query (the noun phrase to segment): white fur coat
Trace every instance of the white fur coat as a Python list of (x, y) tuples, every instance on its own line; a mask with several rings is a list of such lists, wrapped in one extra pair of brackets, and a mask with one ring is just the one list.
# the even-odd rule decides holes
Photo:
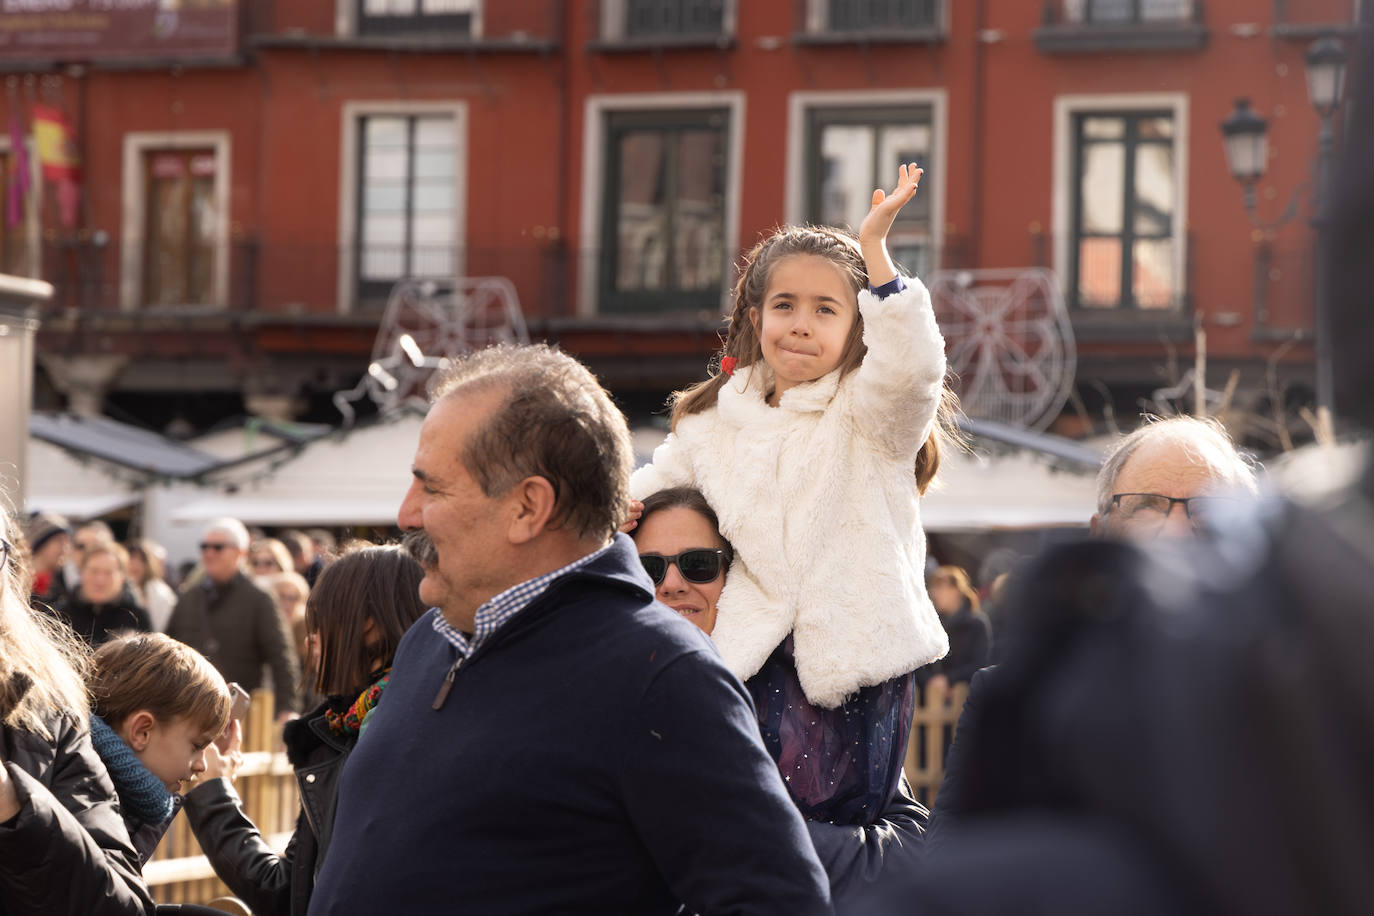
[(799, 680), (810, 702), (832, 709), (860, 688), (906, 673), (947, 653), (949, 643), (924, 587), (925, 546), (913, 470), (916, 455), (932, 429), (945, 371), (944, 346), (925, 286), (912, 278), (907, 289), (880, 300), (866, 290), (858, 294), (868, 352), (861, 366), (841, 381), (838, 371), (785, 392), (777, 409), (766, 404), (772, 371), (762, 362), (739, 370), (719, 392), (716, 407), (684, 418), (630, 482), (636, 500), (668, 487), (693, 485), (707, 497), (736, 553), (719, 606), (713, 638), (729, 668), (743, 680), (753, 675), (791, 631)]

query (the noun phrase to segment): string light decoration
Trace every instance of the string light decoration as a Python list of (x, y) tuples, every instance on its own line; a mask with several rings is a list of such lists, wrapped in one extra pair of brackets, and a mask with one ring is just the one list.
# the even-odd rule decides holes
[(334, 393), (333, 402), (344, 418), (344, 428), (351, 427), (357, 417), (353, 405), (365, 397), (373, 401), (382, 415), (393, 413), (408, 402), (423, 407), (436, 370), (445, 369), (451, 356), (499, 343), (529, 343), (529, 335), (514, 285), (505, 276), (450, 279), (409, 279), (398, 282), (390, 294), (366, 373), (354, 388)]
[(1072, 389), (1076, 366), (1076, 349), (1072, 326), (1053, 271), (1041, 268), (938, 271), (927, 281), (937, 318), (946, 342), (948, 364), (964, 411), (968, 416), (1041, 432), (1057, 417)]

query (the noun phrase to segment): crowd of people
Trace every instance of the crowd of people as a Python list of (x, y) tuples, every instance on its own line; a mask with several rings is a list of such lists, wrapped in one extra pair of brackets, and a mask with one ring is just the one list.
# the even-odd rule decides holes
[[(1087, 912), (1363, 913), (1374, 900), (1374, 822), (1362, 769), (1374, 747), (1374, 699), (1362, 650), (1374, 646), (1374, 618), (1332, 612), (1374, 592), (1374, 476), (1309, 507), (1259, 498), (1256, 469), (1216, 422), (1183, 417), (1144, 424), (1106, 452), (1088, 538), (1020, 565), (998, 583), (996, 640), (967, 571), (928, 558), (919, 505), (954, 437), (942, 342), (925, 287), (892, 264), (885, 237), (922, 177), (915, 164), (901, 166), (893, 192), (877, 191), (857, 235), (820, 227), (779, 228), (744, 256), (725, 343), (704, 381), (674, 396), (671, 433), (648, 464), (636, 470), (625, 418), (586, 367), (550, 346), (498, 346), (457, 357), (437, 380), (398, 514), (404, 545), (351, 545), (335, 556), (299, 532), (256, 538), (234, 518), (205, 526), (198, 565), (173, 589), (157, 544), (117, 545), (107, 526), (36, 514), (24, 526), (0, 517), (0, 914), (153, 912), (141, 868), (166, 827), (182, 810), (217, 874), (257, 914), (593, 913), (820, 914)], [(270, 683), (302, 806), (290, 844), (275, 850), (247, 815), (233, 785), (242, 760), (237, 695)], [(934, 812), (916, 802), (902, 771), (914, 705), (933, 682), (971, 684)], [(1321, 558), (1323, 577), (1296, 578), (1298, 556)], [(1374, 237), (1365, 215), (1346, 228)]]

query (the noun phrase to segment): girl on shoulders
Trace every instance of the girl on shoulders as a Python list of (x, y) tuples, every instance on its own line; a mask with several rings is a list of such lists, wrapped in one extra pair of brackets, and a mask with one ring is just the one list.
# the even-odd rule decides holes
[[(755, 246), (744, 259), (718, 372), (674, 397), (673, 431), (630, 483), (636, 501), (659, 490), (685, 486), (700, 489), (719, 516), (721, 534), (737, 551), (720, 601), (713, 637), (727, 664), (744, 681), (759, 673), (781, 649), (807, 704), (833, 710), (865, 688), (882, 685), (892, 695), (884, 705), (910, 711), (913, 670), (946, 654), (948, 640), (924, 587), (925, 543), (918, 506), (938, 467), (941, 443), (952, 426), (953, 396), (946, 386), (944, 346), (926, 289), (919, 280), (900, 276), (887, 251), (886, 237), (900, 209), (914, 197), (922, 171), (913, 164), (901, 168), (892, 194), (877, 189), (857, 239), (841, 230), (811, 226), (782, 228)], [(834, 748), (854, 739), (903, 746), (909, 724), (896, 715), (876, 731), (855, 720), (852, 734), (824, 739)], [(896, 772), (878, 775), (877, 782), (893, 787), (900, 775), (900, 753), (880, 752), (871, 757), (896, 762)], [(848, 822), (862, 822), (876, 813), (873, 802), (836, 816)], [(811, 816), (826, 816), (824, 801), (811, 795)]]

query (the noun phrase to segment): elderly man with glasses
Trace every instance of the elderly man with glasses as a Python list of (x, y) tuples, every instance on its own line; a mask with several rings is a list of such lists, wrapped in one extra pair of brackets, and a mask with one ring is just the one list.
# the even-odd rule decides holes
[(270, 669), (278, 719), (288, 718), (295, 708), (300, 669), (295, 645), (275, 604), (274, 596), (254, 583), (242, 569), (250, 538), (244, 525), (234, 518), (222, 518), (208, 524), (199, 543), (204, 577), (187, 587), (174, 607), (166, 633), (203, 653), (229, 682), (236, 682), (249, 691), (263, 685), (263, 667)]
[(1237, 450), (1222, 426), (1218, 422), (1185, 416), (1148, 422), (1116, 443), (1108, 453), (1097, 479), (1098, 507), (1089, 524), (1094, 535), (1136, 540), (1190, 536), (1211, 516), (1223, 511), (1239, 497), (1254, 497), (1258, 491), (1254, 468)]

